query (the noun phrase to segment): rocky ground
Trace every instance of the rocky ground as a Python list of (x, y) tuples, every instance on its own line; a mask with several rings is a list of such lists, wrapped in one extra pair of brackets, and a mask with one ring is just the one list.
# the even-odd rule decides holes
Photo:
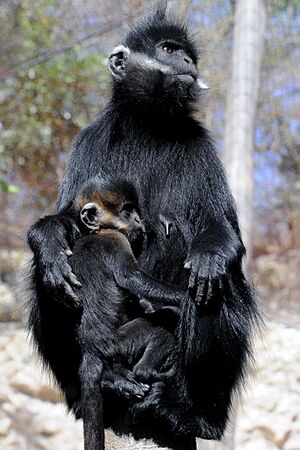
[(239, 413), (236, 429), (237, 450), (274, 450), (278, 449), (291, 450), (300, 450), (300, 329), (292, 328), (273, 322), (268, 324), (268, 329), (265, 334), (264, 340), (258, 340), (256, 348), (257, 369), (249, 386)]
[[(9, 300), (7, 296), (11, 294), (7, 286), (0, 285), (0, 303), (5, 306), (0, 329), (0, 450), (82, 450), (82, 427), (80, 422), (76, 423), (66, 413), (59, 394), (50, 379), (43, 375), (34, 356), (21, 323), (11, 320), (15, 316), (9, 312)], [(236, 450), (300, 450), (300, 329), (275, 322), (269, 322), (264, 339), (258, 339), (256, 347), (257, 369), (250, 384), (239, 412), (236, 427)]]

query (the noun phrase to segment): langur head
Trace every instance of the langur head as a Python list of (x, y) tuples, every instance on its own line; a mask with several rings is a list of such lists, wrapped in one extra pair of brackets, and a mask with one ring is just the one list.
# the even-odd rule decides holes
[(144, 228), (139, 212), (136, 193), (132, 185), (123, 181), (108, 182), (104, 181), (93, 180), (86, 184), (80, 192), (76, 200), (77, 206), (80, 211), (80, 219), (83, 225), (91, 232), (103, 229), (115, 229), (127, 235), (138, 232), (142, 232)]
[(198, 59), (198, 51), (186, 25), (169, 16), (166, 10), (165, 2), (160, 2), (155, 12), (148, 15), (137, 25), (128, 32), (123, 42), (112, 51), (107, 63), (113, 78), (114, 98), (121, 103), (130, 103), (137, 108), (152, 109), (159, 111), (175, 111), (185, 108), (198, 99), (201, 90), (207, 88), (200, 78), (197, 67)]

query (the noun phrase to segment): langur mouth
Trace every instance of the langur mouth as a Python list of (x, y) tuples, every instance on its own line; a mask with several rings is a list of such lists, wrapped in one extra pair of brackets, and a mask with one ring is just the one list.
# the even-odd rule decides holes
[(187, 74), (179, 74), (175, 76), (180, 80), (178, 81), (180, 81), (186, 84), (193, 84), (195, 82), (195, 78), (191, 75)]

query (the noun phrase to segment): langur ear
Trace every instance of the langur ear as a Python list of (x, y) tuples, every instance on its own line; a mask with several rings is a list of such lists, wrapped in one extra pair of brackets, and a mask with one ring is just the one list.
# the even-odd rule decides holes
[(99, 211), (97, 205), (94, 203), (88, 203), (83, 206), (83, 207), (80, 212), (80, 216), (81, 220), (86, 226), (88, 228), (91, 230), (95, 230), (99, 229), (100, 222)]
[(125, 76), (126, 62), (129, 58), (130, 52), (129, 48), (122, 45), (119, 45), (114, 49), (109, 57), (108, 62), (108, 67), (110, 71), (115, 79), (121, 79)]

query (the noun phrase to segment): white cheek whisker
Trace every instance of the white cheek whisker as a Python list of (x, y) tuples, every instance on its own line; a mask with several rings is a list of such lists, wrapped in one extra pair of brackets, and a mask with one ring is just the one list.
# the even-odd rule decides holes
[(204, 83), (200, 78), (197, 79), (197, 83), (199, 87), (199, 88), (204, 90), (209, 89), (209, 86)]

